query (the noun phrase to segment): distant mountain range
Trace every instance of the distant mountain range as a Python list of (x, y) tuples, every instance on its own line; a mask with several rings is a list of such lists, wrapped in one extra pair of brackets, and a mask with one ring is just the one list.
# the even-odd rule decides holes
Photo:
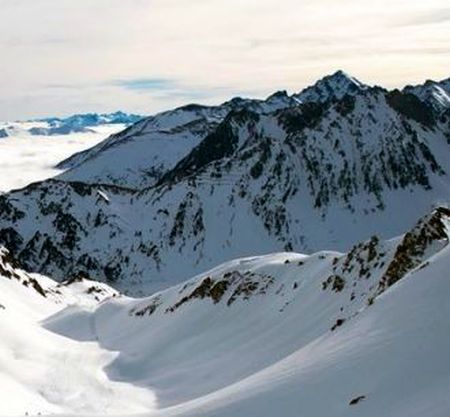
[(67, 135), (73, 133), (83, 133), (92, 132), (92, 128), (104, 125), (117, 124), (122, 124), (126, 126), (137, 122), (143, 118), (143, 116), (118, 111), (113, 113), (105, 114), (90, 113), (73, 115), (65, 118), (52, 117), (22, 122), (2, 123), (0, 126), (0, 138), (22, 133), (27, 133), (33, 135), (47, 136), (60, 135)]
[(88, 150), (77, 154), (58, 164), (67, 171), (52, 179), (0, 196), (0, 240), (28, 270), (40, 272), (59, 279), (81, 272), (99, 280), (108, 281), (124, 291), (147, 294), (233, 258), (280, 251), (311, 252), (322, 249), (347, 250), (356, 242), (377, 234), (384, 238), (398, 235), (435, 206), (448, 202), (450, 193), (450, 131), (449, 80), (389, 91), (381, 87), (368, 86), (339, 70), (293, 96), (280, 91), (263, 100), (235, 98), (218, 106), (189, 105), (145, 118)]

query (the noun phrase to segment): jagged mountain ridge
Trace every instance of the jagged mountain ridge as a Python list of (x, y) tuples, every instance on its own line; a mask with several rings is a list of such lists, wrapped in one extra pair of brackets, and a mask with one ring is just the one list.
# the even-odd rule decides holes
[(153, 185), (185, 155), (218, 127), (229, 112), (245, 108), (258, 113), (267, 113), (296, 105), (298, 101), (294, 98), (288, 96), (286, 92), (278, 92), (263, 100), (258, 100), (235, 98), (218, 106), (189, 105), (148, 117), (122, 132), (114, 135), (92, 148), (74, 155), (58, 164), (58, 168), (68, 170), (59, 177), (64, 180), (109, 183), (136, 188), (143, 188)]
[[(346, 95), (350, 96), (357, 95), (373, 88), (363, 83), (342, 71), (337, 71), (300, 92), (290, 96), (284, 91), (277, 92), (264, 100), (258, 100), (235, 98), (218, 106), (190, 105), (148, 117), (134, 127), (112, 136), (94, 148), (79, 153), (60, 163), (57, 168), (69, 170), (62, 175), (61, 179), (73, 181), (84, 181), (92, 183), (110, 183), (135, 188), (142, 188), (154, 185), (164, 173), (173, 168), (176, 163), (196, 146), (222, 122), (230, 112), (245, 109), (258, 113), (265, 114), (288, 108), (294, 108), (301, 104), (320, 103), (343, 99)], [(435, 95), (425, 93), (421, 90), (427, 90), (429, 81), (422, 86), (406, 87), (403, 92), (412, 94), (432, 106), (437, 113), (443, 108), (435, 106)], [(445, 81), (433, 84), (445, 87)]]
[[(228, 113), (198, 145), (172, 169), (161, 174), (157, 185), (138, 191), (115, 186), (53, 180), (37, 184), (1, 197), (0, 241), (9, 247), (27, 269), (42, 272), (58, 279), (82, 271), (96, 279), (112, 281), (123, 290), (148, 292), (162, 288), (223, 261), (241, 256), (283, 250), (312, 251), (324, 248), (346, 250), (355, 242), (377, 233), (387, 237), (399, 234), (432, 206), (448, 199), (450, 162), (448, 154), (449, 117), (447, 113), (437, 114), (432, 107), (411, 94), (374, 88), (365, 88), (356, 94), (317, 103), (305, 103), (267, 113), (240, 107)], [(157, 117), (139, 123), (129, 129), (130, 134), (147, 122), (161, 123)], [(174, 114), (166, 113), (168, 126)], [(195, 109), (201, 112), (212, 109)]]
[(37, 119), (35, 121), (47, 122), (52, 127), (62, 124), (69, 124), (75, 126), (94, 126), (102, 124), (133, 124), (144, 118), (141, 115), (126, 113), (122, 111), (117, 111), (110, 113), (93, 113), (75, 114), (71, 116), (60, 118), (62, 117), (53, 117)]
[(314, 85), (305, 89), (301, 93), (290, 96), (284, 91), (275, 92), (265, 100), (247, 99), (237, 97), (218, 106), (210, 106), (190, 105), (151, 116), (132, 128), (108, 138), (97, 146), (93, 148), (75, 155), (60, 163), (57, 168), (68, 169), (60, 179), (92, 182), (106, 182), (136, 188), (141, 188), (153, 185), (184, 156), (217, 127), (231, 111), (247, 110), (261, 114), (267, 114), (279, 110), (296, 107), (302, 103), (314, 102), (319, 103), (342, 98), (345, 94), (352, 95), (369, 88), (340, 70), (332, 75), (325, 77)]
[(109, 182), (114, 184), (137, 188), (141, 188), (153, 185), (184, 156), (185, 156), (217, 127), (231, 111), (247, 110), (261, 114), (267, 114), (279, 110), (295, 107), (302, 103), (317, 102), (325, 102), (335, 99), (342, 99), (345, 94), (354, 95), (368, 88), (368, 87), (342, 71), (338, 71), (334, 74), (325, 77), (313, 86), (307, 88), (300, 93), (289, 96), (286, 91), (280, 91), (273, 94), (265, 100), (247, 99), (237, 97), (218, 106), (190, 105), (151, 116), (131, 128), (110, 137), (94, 148), (79, 153), (60, 163), (57, 168), (69, 170), (61, 175), (61, 179), (92, 182)]
[(437, 112), (443, 112), (450, 108), (450, 78), (437, 82), (432, 80), (428, 80), (422, 85), (413, 86), (409, 86), (405, 87), (403, 91), (409, 93), (416, 95), (420, 99), (425, 102), (430, 103)]

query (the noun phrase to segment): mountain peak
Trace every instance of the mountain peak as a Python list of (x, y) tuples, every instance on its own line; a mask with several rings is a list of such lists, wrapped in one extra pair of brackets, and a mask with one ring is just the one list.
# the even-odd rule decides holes
[(267, 97), (267, 101), (273, 100), (274, 99), (285, 98), (289, 97), (287, 91), (285, 90), (279, 90)]
[(313, 85), (303, 90), (294, 96), (297, 99), (303, 102), (323, 102), (335, 99), (340, 99), (347, 94), (353, 95), (368, 88), (368, 86), (364, 84), (354, 77), (351, 76), (342, 70), (339, 70), (334, 73), (326, 76), (319, 80)]
[(363, 89), (367, 88), (367, 86), (354, 77), (342, 70), (339, 70), (334, 73), (323, 78), (327, 79), (342, 82), (352, 83), (362, 88)]
[(342, 79), (350, 79), (354, 78), (352, 77), (344, 71), (340, 69), (338, 70), (332, 74), (327, 75), (322, 78)]

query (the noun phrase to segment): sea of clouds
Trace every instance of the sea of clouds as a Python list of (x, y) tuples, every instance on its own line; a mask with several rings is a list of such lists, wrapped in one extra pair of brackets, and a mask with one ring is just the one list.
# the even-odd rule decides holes
[(97, 130), (91, 133), (79, 133), (57, 136), (42, 136), (22, 135), (12, 136), (0, 139), (0, 192), (4, 192), (23, 187), (31, 183), (52, 177), (62, 172), (54, 167), (56, 164), (75, 153), (93, 146), (111, 134), (121, 129), (121, 126), (103, 126), (95, 129)]

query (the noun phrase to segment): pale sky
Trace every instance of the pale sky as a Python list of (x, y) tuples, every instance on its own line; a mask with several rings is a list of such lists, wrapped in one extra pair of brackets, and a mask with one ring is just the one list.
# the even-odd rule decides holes
[(100, 112), (120, 110), (148, 114), (190, 102), (219, 103), (236, 95), (262, 97), (282, 88), (294, 93), (322, 76), (342, 69), (364, 82), (392, 87), (450, 77), (450, 4), (447, 0), (125, 0), (0, 0), (0, 121), (92, 111)]

